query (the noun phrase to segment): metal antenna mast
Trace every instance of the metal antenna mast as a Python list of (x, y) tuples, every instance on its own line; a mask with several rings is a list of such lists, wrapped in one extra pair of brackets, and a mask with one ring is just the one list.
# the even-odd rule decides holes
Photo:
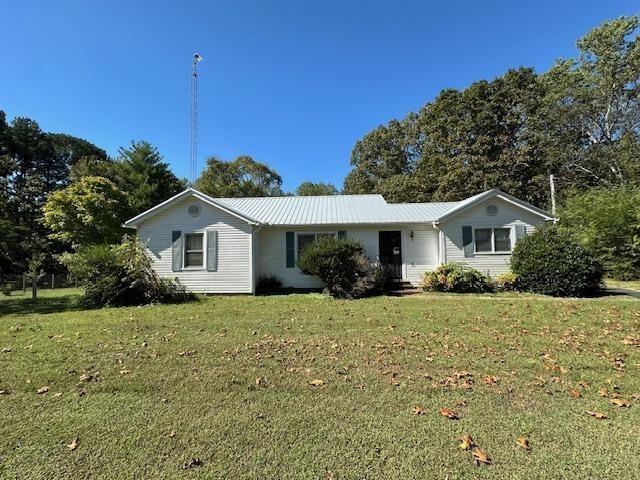
[(198, 76), (197, 65), (204, 59), (198, 53), (194, 53), (191, 71), (191, 87), (190, 110), (190, 164), (189, 179), (192, 184), (195, 182), (197, 173), (197, 122), (198, 84)]

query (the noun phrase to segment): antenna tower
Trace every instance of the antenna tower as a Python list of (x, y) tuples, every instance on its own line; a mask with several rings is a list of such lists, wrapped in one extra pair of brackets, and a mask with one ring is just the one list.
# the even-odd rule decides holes
[(197, 124), (198, 102), (198, 64), (204, 59), (197, 52), (193, 56), (191, 71), (191, 87), (190, 110), (190, 154), (189, 175), (189, 179), (192, 184), (195, 182), (197, 173)]

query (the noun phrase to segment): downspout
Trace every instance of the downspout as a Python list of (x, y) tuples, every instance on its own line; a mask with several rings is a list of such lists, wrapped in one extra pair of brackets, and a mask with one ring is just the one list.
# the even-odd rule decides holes
[(251, 253), (251, 279), (252, 283), (251, 294), (255, 295), (256, 291), (256, 287), (257, 281), (256, 275), (257, 269), (255, 264), (259, 262), (259, 258), (257, 258), (256, 253), (255, 242), (260, 240), (255, 236), (262, 228), (263, 224), (253, 224), (252, 227)]
[(438, 231), (438, 261), (440, 265), (445, 264), (446, 262), (446, 254), (444, 234), (443, 230), (441, 229), (438, 221), (432, 221), (432, 227)]

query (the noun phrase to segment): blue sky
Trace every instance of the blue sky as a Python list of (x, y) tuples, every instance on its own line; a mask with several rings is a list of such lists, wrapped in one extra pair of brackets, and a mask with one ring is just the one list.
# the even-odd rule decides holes
[(233, 1), (93, 0), (0, 1), (0, 61), (0, 107), (11, 118), (23, 115), (37, 120), (45, 131), (62, 132), (88, 139), (113, 155), (133, 139), (146, 139), (158, 147), (178, 176), (187, 177), (189, 152), (189, 71), (192, 54), (197, 51), (205, 58), (200, 67), (199, 168), (211, 154), (230, 160), (243, 153), (270, 165), (284, 177), (284, 190), (293, 190), (303, 180), (332, 182), (341, 187), (354, 142), (372, 129), (421, 106), (445, 87), (463, 88), (475, 80), (495, 78), (510, 67), (533, 66), (538, 72), (548, 69), (557, 58), (576, 55), (575, 40), (605, 19), (637, 13), (639, 4), (629, 0), (533, 1), (371, 1), (237, 0)]

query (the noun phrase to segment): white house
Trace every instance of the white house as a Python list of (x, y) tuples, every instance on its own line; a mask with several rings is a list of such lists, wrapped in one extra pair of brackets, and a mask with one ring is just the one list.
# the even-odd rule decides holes
[(146, 246), (158, 275), (177, 279), (191, 291), (209, 293), (253, 293), (258, 279), (263, 275), (274, 275), (287, 287), (312, 288), (323, 286), (318, 278), (303, 274), (296, 266), (297, 255), (305, 245), (321, 235), (334, 235), (360, 239), (368, 257), (388, 267), (397, 279), (417, 284), (424, 273), (446, 262), (463, 262), (493, 276), (508, 270), (511, 252), (517, 240), (543, 222), (552, 221), (553, 217), (538, 208), (498, 190), (490, 190), (458, 202), (388, 204), (381, 195), (347, 195), (296, 197), (214, 198), (192, 189), (187, 190), (127, 221), (123, 226), (137, 229), (137, 235)]

